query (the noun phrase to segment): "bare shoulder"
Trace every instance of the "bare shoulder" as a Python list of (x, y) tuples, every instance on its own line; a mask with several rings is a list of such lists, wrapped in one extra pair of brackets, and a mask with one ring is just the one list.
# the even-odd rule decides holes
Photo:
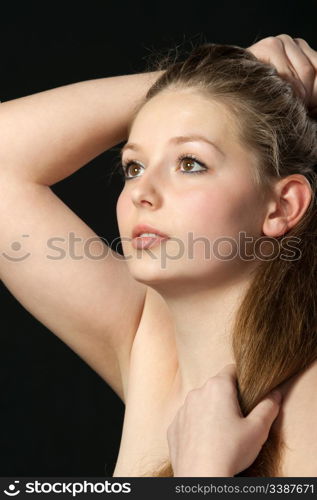
[[(168, 384), (169, 380), (174, 377), (177, 365), (176, 347), (175, 343), (174, 328), (171, 314), (165, 302), (160, 295), (152, 287), (147, 287), (145, 300), (141, 318), (129, 354), (123, 351), (120, 362), (124, 391), (124, 400), (126, 401), (128, 393), (133, 386), (135, 380), (137, 380), (138, 390), (148, 390), (144, 385), (141, 389), (141, 383), (151, 385), (152, 389), (157, 386), (157, 374), (160, 373), (160, 377), (162, 384)], [(146, 381), (140, 382), (139, 375), (142, 371), (142, 378), (146, 377)], [(164, 365), (164, 373), (160, 370)]]
[(317, 477), (317, 393), (316, 389), (317, 385), (317, 361), (314, 361), (306, 370), (295, 376), (281, 387), (283, 394), (283, 404), (279, 416), (276, 421), (276, 426), (280, 429), (285, 444), (285, 448), (282, 461), (282, 477)]

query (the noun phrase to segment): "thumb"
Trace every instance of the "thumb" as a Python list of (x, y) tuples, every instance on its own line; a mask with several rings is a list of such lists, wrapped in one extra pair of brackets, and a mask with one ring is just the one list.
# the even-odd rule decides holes
[(280, 391), (274, 390), (261, 400), (255, 408), (251, 411), (247, 417), (248, 420), (260, 422), (264, 423), (264, 427), (266, 428), (268, 433), (273, 422), (277, 416), (279, 412), (282, 399), (282, 395)]

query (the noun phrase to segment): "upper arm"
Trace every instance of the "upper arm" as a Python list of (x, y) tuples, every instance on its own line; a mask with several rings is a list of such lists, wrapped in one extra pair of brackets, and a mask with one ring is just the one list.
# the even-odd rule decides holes
[(133, 279), (122, 256), (112, 250), (68, 207), (46, 186), (6, 177), (0, 181), (0, 277), (8, 289), (28, 311), (69, 346), (82, 358), (110, 385), (120, 398), (124, 400), (124, 382), (127, 376), (130, 352), (133, 341), (142, 313), (147, 287)]

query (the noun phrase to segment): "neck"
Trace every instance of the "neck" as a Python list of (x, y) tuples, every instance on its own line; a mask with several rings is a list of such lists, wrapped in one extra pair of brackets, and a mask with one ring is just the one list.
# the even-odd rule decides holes
[(177, 293), (174, 285), (172, 295), (167, 289), (158, 291), (169, 308), (174, 323), (175, 343), (177, 352), (178, 368), (172, 391), (182, 401), (188, 392), (203, 385), (207, 379), (217, 374), (226, 364), (235, 362), (231, 348), (231, 335), (236, 313), (250, 283), (250, 276), (245, 276), (237, 281), (224, 284), (215, 288), (209, 287), (197, 289), (193, 288), (192, 283), (188, 288), (181, 286), (181, 293)]

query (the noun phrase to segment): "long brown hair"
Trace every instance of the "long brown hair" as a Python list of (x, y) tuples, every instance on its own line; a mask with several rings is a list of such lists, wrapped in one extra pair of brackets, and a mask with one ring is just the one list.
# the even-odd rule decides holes
[[(242, 143), (253, 150), (259, 160), (256, 178), (265, 192), (273, 181), (295, 173), (303, 174), (309, 181), (312, 191), (311, 203), (298, 224), (287, 232), (288, 241), (294, 241), (299, 252), (294, 258), (285, 258), (285, 234), (275, 239), (275, 257), (261, 261), (237, 312), (231, 338), (237, 373), (238, 398), (243, 414), (247, 415), (269, 391), (299, 372), (306, 369), (317, 357), (317, 217), (316, 200), (317, 178), (317, 124), (308, 114), (304, 104), (295, 94), (290, 84), (280, 78), (274, 68), (257, 60), (250, 52), (237, 46), (203, 43), (193, 49), (184, 61), (163, 60), (152, 69), (165, 70), (148, 92), (142, 105), (164, 90), (190, 88), (221, 102), (228, 107), (236, 121)], [(270, 433), (257, 458), (249, 468), (241, 472), (236, 476), (279, 476), (284, 444), (280, 435), (271, 428)], [(159, 470), (146, 474), (157, 477), (174, 476), (170, 462), (165, 462)]]

